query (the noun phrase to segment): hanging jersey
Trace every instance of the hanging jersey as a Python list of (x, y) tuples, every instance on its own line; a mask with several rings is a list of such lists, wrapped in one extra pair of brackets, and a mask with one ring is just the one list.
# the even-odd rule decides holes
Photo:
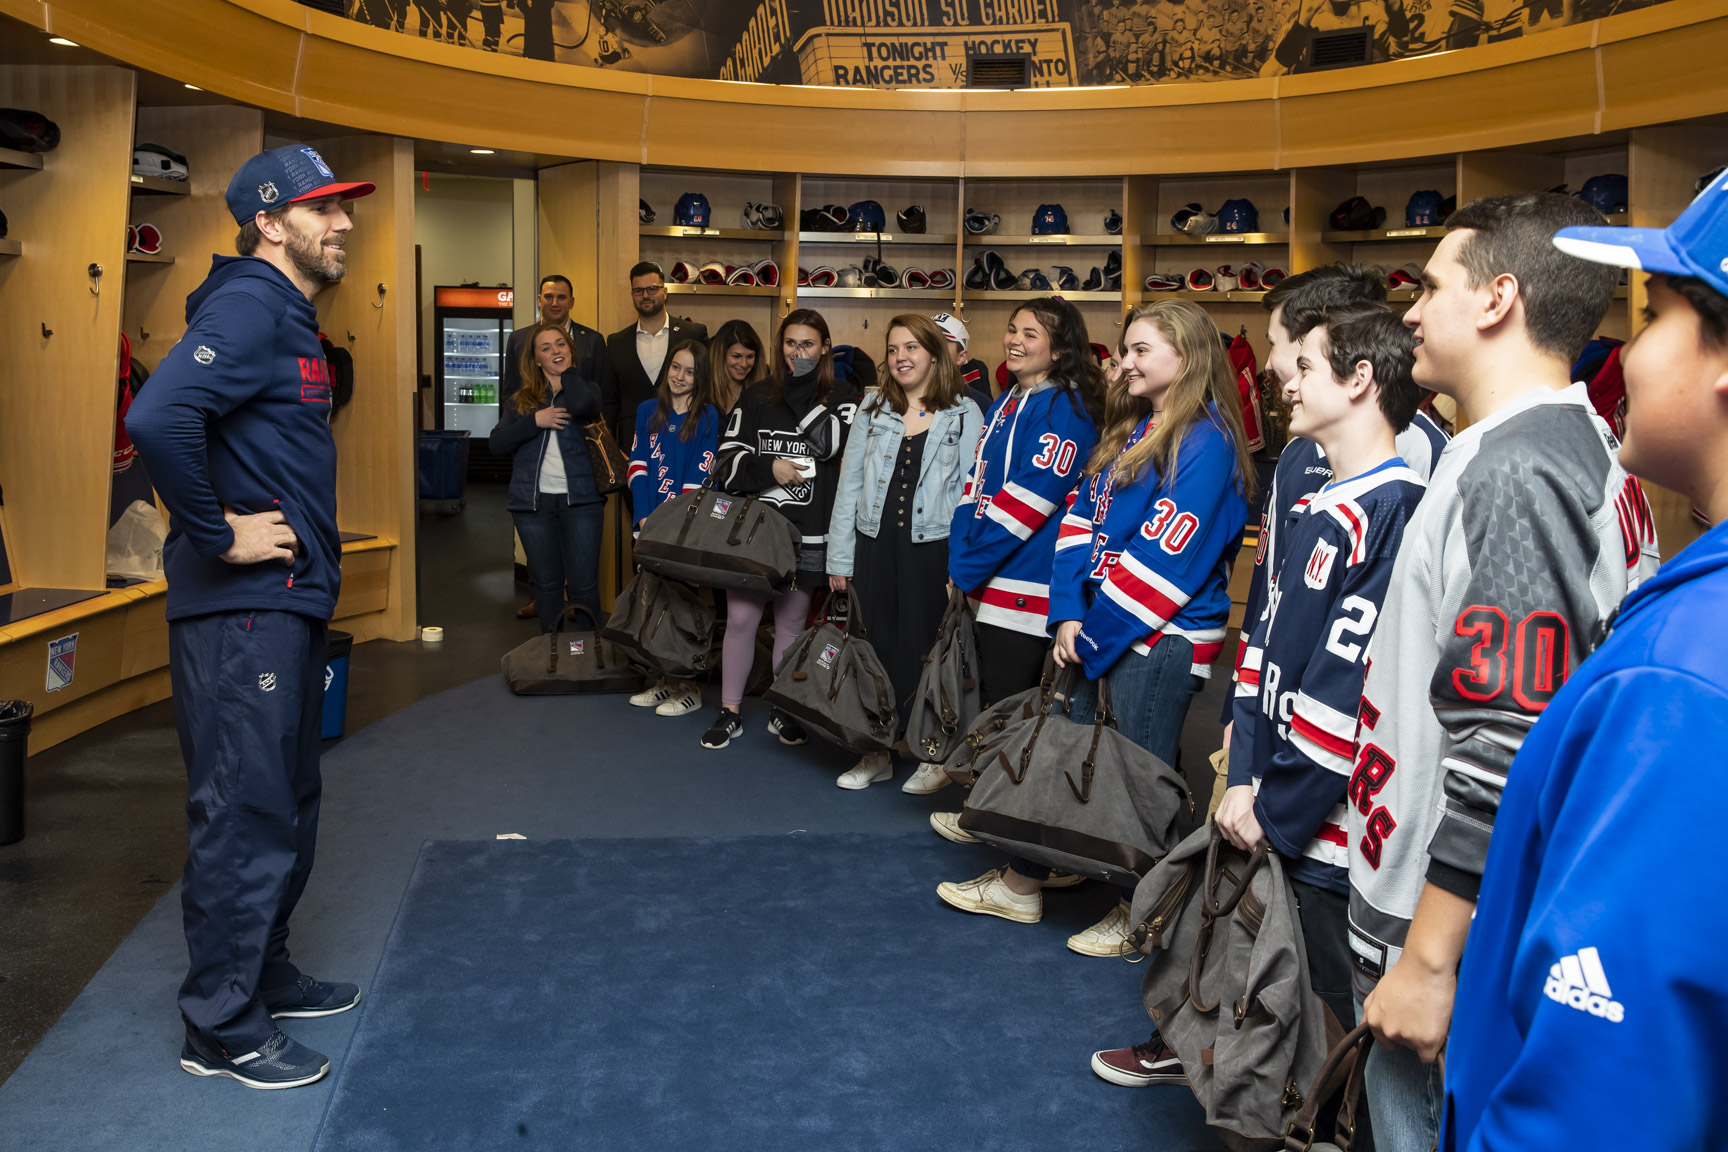
[(975, 452), (974, 464), (953, 518), (949, 540), (949, 572), (955, 586), (969, 593), (979, 621), (1030, 635), (1046, 636), (1052, 566), (1060, 516), (1056, 512), (1074, 488), (1098, 436), (1093, 424), (1066, 391), (1047, 382), (1026, 391), (1016, 388), (1004, 392), (991, 407)]
[(1526, 733), (1579, 663), (1593, 650), (1625, 594), (1655, 571), (1658, 558), (1653, 520), (1640, 486), (1617, 463), (1618, 444), (1579, 383), (1561, 391), (1538, 390), (1453, 437), (1405, 534), (1372, 646), (1361, 704), (1357, 759), (1347, 792), (1352, 945), (1359, 989), (1364, 994), (1399, 956), (1422, 888), (1428, 881), (1474, 902), (1505, 779)]
[(670, 413), (664, 428), (652, 428), (659, 401), (650, 398), (638, 407), (627, 475), (635, 519), (642, 520), (662, 503), (684, 492), (701, 486), (707, 479), (713, 467), (718, 440), (719, 418), (712, 404), (703, 407), (695, 434), (687, 441), (680, 436), (688, 414)]
[(1258, 452), (1265, 447), (1265, 425), (1258, 383), (1259, 370), (1255, 353), (1244, 334), (1233, 338), (1226, 337), (1227, 353), (1232, 367), (1236, 374), (1247, 446), (1251, 452)]
[[(1130, 483), (1116, 484), (1114, 464), (1080, 485), (1067, 502), (1056, 545), (1050, 619), (1082, 621), (1076, 644), (1086, 676), (1097, 679), (1130, 650), (1145, 655), (1162, 636), (1179, 634), (1194, 645), (1193, 674), (1205, 678), (1222, 649), (1230, 608), (1227, 583), (1246, 519), (1235, 445), (1213, 408), (1211, 418), (1197, 421), (1180, 442), (1174, 475), (1165, 478), (1148, 466)], [(1124, 453), (1150, 431), (1150, 416), (1124, 444)]]
[(1296, 501), (1278, 530), (1263, 612), (1251, 626), (1250, 661), (1237, 669), (1233, 718), (1245, 741), (1232, 739), (1230, 785), (1251, 784), (1256, 790), (1256, 816), (1273, 845), (1290, 863), (1286, 870), (1293, 878), (1343, 893), (1349, 892), (1343, 799), (1354, 763), (1357, 720), (1369, 640), (1376, 624), (1405, 526), (1422, 495), (1425, 483), (1396, 457), (1363, 474)]

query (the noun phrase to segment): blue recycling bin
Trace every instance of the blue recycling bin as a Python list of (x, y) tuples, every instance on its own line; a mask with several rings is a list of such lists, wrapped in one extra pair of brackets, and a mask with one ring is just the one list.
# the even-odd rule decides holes
[(330, 629), (327, 633), (327, 660), (324, 678), (321, 727), (321, 738), (325, 740), (335, 739), (343, 735), (345, 728), (349, 668), (353, 639), (350, 633)]
[(471, 433), (467, 430), (422, 430), (417, 435), (417, 471), (418, 497), (422, 500), (454, 502), (464, 501), (470, 449)]

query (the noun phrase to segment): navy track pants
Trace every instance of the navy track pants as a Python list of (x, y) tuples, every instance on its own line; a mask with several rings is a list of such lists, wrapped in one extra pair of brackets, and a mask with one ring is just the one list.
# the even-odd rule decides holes
[(178, 999), (185, 1020), (231, 1053), (253, 1052), (275, 1029), (260, 993), (294, 983), (300, 974), (287, 955), (288, 922), (312, 869), (321, 791), (320, 728), (326, 657), (325, 621), (286, 611), (230, 611), (173, 621), (169, 624), (170, 668), (177, 728), (188, 773), (188, 856), (183, 875), (183, 918), (190, 965)]

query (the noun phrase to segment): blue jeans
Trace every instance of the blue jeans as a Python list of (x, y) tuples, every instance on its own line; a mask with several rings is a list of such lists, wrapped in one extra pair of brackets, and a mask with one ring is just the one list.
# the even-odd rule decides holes
[(593, 616), (596, 627), (605, 622), (600, 609), (598, 586), (598, 565), (604, 522), (604, 502), (571, 504), (560, 494), (540, 493), (539, 510), (512, 512), (536, 593), (537, 614), (542, 634), (556, 631), (567, 593), (570, 604), (584, 606)]
[[(1442, 1103), (1444, 1092), (1439, 1063), (1425, 1065), (1413, 1049), (1397, 1046), (1389, 1050), (1377, 1043), (1372, 1046), (1365, 1072), (1365, 1094), (1374, 1131), (1375, 1147), (1382, 1152), (1430, 1152), (1438, 1146)], [(1356, 1022), (1361, 1022), (1364, 1001), (1358, 997), (1355, 1002)]]
[[(1117, 729), (1135, 743), (1174, 768), (1189, 704), (1202, 682), (1192, 672), (1193, 644), (1180, 636), (1165, 636), (1144, 657), (1129, 650), (1111, 668), (1107, 675)], [(1077, 722), (1091, 723), (1097, 704), (1097, 685), (1075, 673), (1076, 682), (1068, 715)], [(1010, 864), (1015, 872), (1033, 879), (1046, 879), (1051, 870), (1046, 866), (1018, 858)]]

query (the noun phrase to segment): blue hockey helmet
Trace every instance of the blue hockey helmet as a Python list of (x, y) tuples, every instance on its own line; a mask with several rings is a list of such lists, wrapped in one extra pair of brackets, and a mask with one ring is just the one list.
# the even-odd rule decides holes
[(874, 200), (862, 200), (851, 205), (848, 210), (846, 228), (852, 232), (879, 233), (886, 230), (886, 214), (882, 205)]
[(1437, 190), (1423, 190), (1413, 193), (1407, 204), (1405, 223), (1407, 227), (1420, 227), (1437, 226), (1443, 222), (1441, 209), (1444, 198)]
[(1035, 211), (1032, 219), (1031, 234), (1035, 236), (1050, 235), (1066, 235), (1069, 231), (1068, 218), (1064, 208), (1059, 204), (1041, 204)]
[(675, 226), (707, 228), (711, 221), (711, 212), (709, 203), (704, 194), (688, 192), (680, 196), (675, 207), (674, 218)]
[(1252, 202), (1246, 199), (1238, 198), (1226, 200), (1218, 211), (1217, 216), (1220, 231), (1224, 233), (1248, 233), (1257, 232), (1259, 228), (1258, 213)]
[(1606, 216), (1628, 211), (1628, 178), (1623, 174), (1598, 174), (1589, 178), (1577, 194), (1578, 198), (1589, 204)]

